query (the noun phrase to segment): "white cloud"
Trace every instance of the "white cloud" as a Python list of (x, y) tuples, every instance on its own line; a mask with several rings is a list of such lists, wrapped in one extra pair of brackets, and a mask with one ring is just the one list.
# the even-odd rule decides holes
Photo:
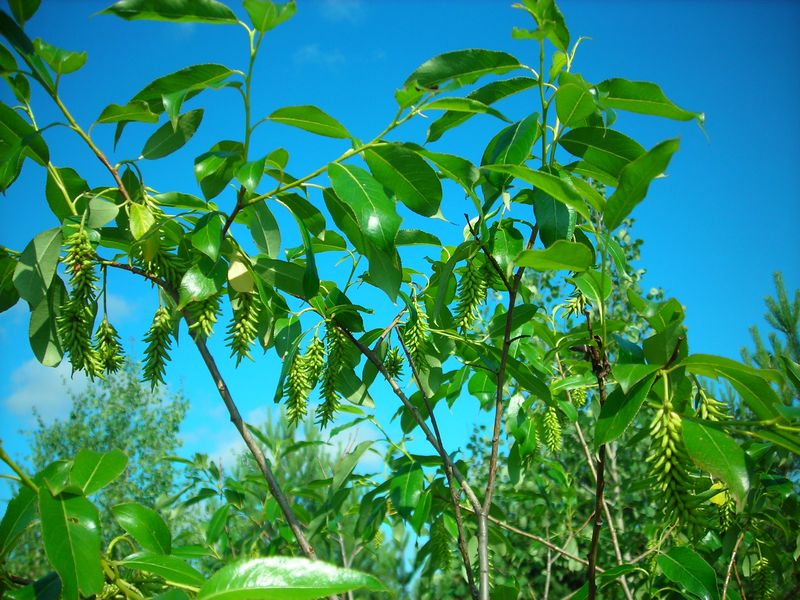
[(71, 368), (66, 360), (55, 368), (44, 367), (35, 360), (29, 360), (13, 371), (11, 375), (11, 394), (2, 401), (6, 409), (14, 414), (27, 418), (28, 423), (33, 423), (33, 409), (35, 408), (46, 423), (66, 415), (70, 407), (70, 392), (76, 392), (86, 387), (87, 380), (84, 374), (77, 373), (71, 378)]
[(292, 58), (293, 62), (297, 65), (310, 64), (321, 65), (325, 67), (332, 68), (342, 65), (346, 62), (346, 58), (338, 49), (330, 50), (321, 50), (319, 43), (313, 43), (301, 47), (293, 53)]
[(364, 3), (360, 0), (323, 0), (321, 12), (324, 17), (329, 20), (339, 22), (344, 21), (354, 23), (361, 21), (364, 15)]

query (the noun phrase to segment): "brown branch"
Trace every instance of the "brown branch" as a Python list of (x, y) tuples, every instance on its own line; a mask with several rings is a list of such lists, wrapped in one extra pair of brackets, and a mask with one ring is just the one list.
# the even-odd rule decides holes
[[(255, 460), (268, 485), (270, 492), (278, 504), (284, 517), (304, 555), (311, 559), (316, 559), (316, 553), (306, 538), (301, 525), (294, 513), (290, 504), (273, 473), (268, 460), (244, 423), (238, 408), (220, 371), (201, 334), (191, 328), (192, 321), (190, 315), (184, 311), (183, 316), (189, 326), (190, 334), (209, 372), (214, 380), (218, 391), (228, 411), (230, 418)], [(162, 280), (149, 274), (140, 268), (122, 263), (100, 260), (101, 264), (125, 270), (144, 277), (158, 285), (177, 303), (179, 299), (177, 292)]]
[(237, 194), (236, 204), (233, 210), (224, 223), (221, 233), (221, 239), (224, 240), (230, 228), (239, 212), (244, 208), (243, 202), (244, 196), (246, 190), (244, 186), (241, 186)]
[[(452, 468), (445, 461), (444, 469), (457, 528), (458, 546), (466, 572), (471, 595), (476, 600), (480, 594), (475, 582), (472, 566), (469, 556), (458, 494), (453, 484), (453, 477)], [(444, 445), (435, 415), (427, 394), (424, 389), (417, 366), (412, 359), (411, 355), (400, 333), (396, 331), (399, 343), (405, 355), (429, 415), (435, 436), (441, 448), (444, 449)]]
[(737, 550), (743, 539), (745, 533), (743, 529), (737, 538), (731, 554), (731, 557), (728, 564), (722, 592), (721, 600), (726, 600), (727, 596), (727, 592), (729, 585), (732, 571), (735, 565)]

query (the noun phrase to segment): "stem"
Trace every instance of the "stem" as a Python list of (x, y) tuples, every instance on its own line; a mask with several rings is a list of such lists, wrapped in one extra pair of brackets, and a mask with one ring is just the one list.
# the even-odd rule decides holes
[(547, 166), (547, 145), (546, 140), (548, 104), (545, 99), (544, 94), (544, 84), (543, 80), (544, 68), (544, 40), (539, 41), (540, 47), (539, 64), (540, 64), (538, 84), (542, 109), (542, 115), (541, 150), (542, 154), (541, 159), (543, 168)]
[(732, 572), (735, 564), (737, 551), (743, 539), (745, 533), (744, 530), (738, 536), (732, 551), (730, 559), (728, 563), (722, 593), (721, 600), (726, 600), (727, 596), (727, 592), (729, 585)]
[(19, 478), (22, 484), (38, 495), (39, 488), (6, 452), (2, 445), (2, 441), (0, 441), (0, 460), (6, 463)]

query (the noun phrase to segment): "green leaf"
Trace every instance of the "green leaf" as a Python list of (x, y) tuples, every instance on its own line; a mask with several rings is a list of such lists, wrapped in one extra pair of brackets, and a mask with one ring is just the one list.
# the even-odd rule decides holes
[(163, 578), (169, 584), (197, 587), (201, 586), (205, 581), (205, 577), (181, 558), (174, 556), (148, 552), (141, 552), (125, 558), (120, 564), (125, 567), (151, 573)]
[(223, 223), (220, 212), (211, 212), (204, 215), (199, 219), (195, 225), (194, 231), (188, 236), (193, 247), (209, 257), (212, 261), (216, 261), (219, 257), (222, 240), (222, 231)]
[(636, 141), (614, 130), (598, 127), (580, 127), (569, 131), (559, 137), (558, 143), (570, 153), (583, 159), (595, 167), (618, 179), (623, 168), (633, 161), (645, 154), (645, 149)]
[(254, 193), (263, 175), (266, 161), (266, 156), (261, 159), (254, 161), (250, 161), (242, 164), (236, 171), (235, 177), (245, 188), (249, 193)]
[(236, 24), (238, 21), (234, 13), (226, 6), (216, 0), (121, 0), (103, 10), (98, 14), (108, 14), (117, 16), (127, 20), (144, 20), (210, 23), (214, 24), (225, 23)]
[(328, 167), (328, 173), (332, 186), (338, 197), (351, 206), (358, 222), (362, 235), (371, 241), (378, 250), (386, 251), (394, 248), (394, 241), (402, 220), (397, 213), (393, 202), (386, 196), (380, 183), (367, 172), (359, 167), (330, 163)]
[(133, 203), (135, 204), (130, 205), (129, 212), (130, 232), (134, 239), (138, 240), (144, 237), (147, 233), (155, 224), (155, 218), (152, 212), (146, 205)]
[(232, 179), (237, 167), (244, 159), (244, 147), (240, 142), (230, 141), (222, 141), (213, 145), (209, 151), (197, 157), (194, 163), (194, 172), (205, 198), (209, 200), (220, 194)]
[[(501, 130), (489, 143), (482, 157), (481, 165), (520, 165), (529, 158), (533, 144), (540, 134), (539, 114), (533, 113), (524, 119)], [(507, 182), (508, 177), (500, 174), (494, 174), (490, 173), (488, 177), (489, 183), (499, 191)]]
[(250, 231), (257, 248), (271, 258), (278, 258), (280, 253), (281, 237), (279, 226), (273, 214), (268, 207), (265, 201), (261, 201), (248, 207), (244, 210), (248, 217), (248, 227)]
[(447, 97), (438, 99), (425, 104), (425, 110), (442, 110), (460, 113), (466, 113), (470, 115), (479, 114), (489, 114), (506, 122), (510, 121), (498, 111), (478, 100), (469, 98), (453, 97)]
[(100, 561), (100, 545), (101, 541), (99, 517), (97, 510), (85, 497), (67, 494), (61, 494), (55, 497), (44, 487), (39, 492), (39, 510), (44, 547), (49, 561), (60, 577), (62, 584), (62, 595), (65, 600), (78, 600), (80, 595), (89, 596), (101, 592), (104, 582), (104, 577)]
[(111, 510), (118, 524), (146, 550), (158, 554), (169, 554), (171, 550), (171, 534), (166, 524), (160, 515), (152, 509), (136, 502), (125, 502), (112, 507)]
[(206, 531), (206, 544), (213, 545), (220, 537), (224, 531), (231, 506), (230, 504), (224, 504), (215, 511), (209, 521)]
[[(0, 11), (0, 32), (7, 40), (10, 44), (19, 54), (30, 68), (35, 78), (40, 81), (47, 91), (54, 91), (53, 81), (46, 66), (39, 56), (35, 54), (35, 50), (32, 42), (16, 22), (9, 17), (4, 11)], [(37, 4), (36, 0), (29, 3), (29, 7)], [(21, 0), (12, 0), (18, 2)]]
[[(487, 106), (507, 97), (530, 88), (536, 84), (536, 80), (529, 77), (516, 77), (510, 79), (492, 82), (467, 94), (466, 98), (478, 101)], [(438, 140), (444, 132), (457, 126), (471, 118), (474, 113), (450, 110), (433, 122), (428, 129), (427, 142), (432, 142)]]
[(387, 591), (383, 584), (372, 576), (348, 569), (344, 569), (319, 561), (312, 561), (302, 558), (272, 557), (252, 559), (228, 565), (217, 572), (202, 586), (197, 596), (198, 600), (309, 600), (360, 589), (375, 592)]
[(387, 250), (383, 250), (375, 246), (371, 241), (367, 241), (366, 253), (369, 263), (367, 281), (385, 292), (390, 299), (394, 302), (398, 294), (402, 279), (402, 269), (399, 255), (394, 247)]
[(413, 509), (417, 504), (424, 485), (424, 474), (421, 465), (417, 463), (408, 463), (392, 477), (390, 486), (392, 501), (393, 505), (401, 509)]
[(422, 64), (408, 77), (403, 86), (407, 89), (417, 86), (421, 88), (434, 88), (450, 81), (457, 87), (473, 83), (481, 77), (490, 74), (499, 75), (521, 67), (519, 61), (511, 55), (504, 52), (480, 49), (467, 49), (458, 51), (448, 52), (435, 57)]
[(597, 107), (593, 96), (590, 90), (574, 83), (567, 83), (559, 87), (554, 97), (555, 98), (557, 115), (561, 122), (566, 126), (570, 126), (575, 123), (581, 122), (596, 111)]
[(697, 354), (683, 359), (679, 365), (686, 367), (688, 371), (703, 376), (716, 378), (723, 377), (727, 379), (749, 407), (759, 419), (768, 420), (779, 417), (780, 413), (777, 408), (782, 403), (777, 394), (766, 380), (760, 375), (759, 371), (730, 359), (717, 356)]
[(26, 486), (21, 486), (15, 496), (8, 503), (0, 525), (0, 557), (5, 557), (15, 546), (17, 541), (34, 517), (36, 512), (37, 495)]
[(581, 243), (558, 240), (549, 247), (543, 250), (524, 250), (514, 262), (519, 266), (531, 267), (538, 271), (557, 270), (583, 271), (592, 267), (594, 258), (590, 250)]
[(222, 65), (209, 63), (189, 66), (167, 75), (155, 79), (132, 97), (128, 106), (141, 101), (146, 102), (152, 112), (159, 114), (165, 111), (163, 99), (170, 96), (176, 97), (182, 95), (187, 99), (195, 95), (204, 89), (221, 87), (231, 75), (237, 72)]
[(603, 302), (610, 294), (613, 288), (613, 284), (610, 277), (605, 273), (593, 270), (588, 270), (573, 278), (572, 281), (584, 296), (591, 302), (594, 307), (600, 308)]
[(70, 470), (69, 481), (70, 485), (78, 487), (85, 496), (91, 495), (105, 487), (123, 473), (129, 459), (122, 451), (117, 449), (103, 453), (97, 452), (87, 449), (81, 449), (75, 456)]
[(67, 290), (62, 280), (56, 275), (53, 281), (47, 290), (47, 295), (31, 310), (29, 328), (29, 341), (34, 354), (42, 365), (51, 367), (56, 366), (60, 363), (63, 354), (57, 328), (56, 319), (62, 306), (67, 298)]
[(177, 192), (166, 192), (168, 193), (157, 194), (150, 197), (155, 203), (161, 206), (183, 209), (204, 211), (209, 209), (209, 204), (205, 201), (193, 195)]
[(649, 375), (654, 373), (661, 368), (661, 365), (649, 365), (633, 363), (618, 363), (612, 367), (612, 374), (614, 378), (620, 386), (624, 394), (628, 394), (633, 386)]
[(535, 189), (533, 196), (533, 208), (539, 235), (545, 247), (550, 247), (556, 240), (571, 240), (575, 227), (576, 220), (575, 211), (540, 189)]
[(90, 190), (88, 183), (73, 169), (54, 167), (48, 170), (45, 188), (45, 195), (49, 206), (54, 215), (61, 221), (74, 214), (72, 209), (73, 205), (77, 213), (82, 213), (86, 206), (88, 194)]
[(744, 450), (728, 435), (717, 428), (708, 426), (701, 422), (689, 419), (684, 419), (682, 433), (686, 450), (693, 462), (702, 469), (725, 482), (741, 508), (750, 486), (750, 480)]
[(306, 130), (324, 136), (335, 138), (348, 138), (352, 137), (345, 127), (335, 119), (316, 106), (309, 105), (291, 106), (278, 109), (265, 119)]
[(21, 298), (26, 301), (32, 309), (38, 305), (46, 298), (48, 290), (56, 272), (62, 243), (62, 233), (60, 227), (47, 230), (38, 234), (26, 247), (20, 256), (13, 275), (13, 282)]
[(635, 206), (645, 198), (651, 181), (665, 171), (673, 154), (678, 150), (680, 140), (674, 139), (659, 143), (646, 153), (630, 163), (621, 170), (619, 177), (619, 186), (608, 200), (603, 215), (604, 223), (609, 230), (615, 229), (628, 216)]
[(305, 298), (305, 293), (302, 284), (305, 270), (301, 265), (284, 261), (271, 259), (264, 256), (259, 256), (254, 267), (257, 274), (268, 284), (296, 297)]
[(227, 266), (224, 260), (213, 261), (204, 255), (200, 261), (191, 267), (184, 275), (181, 281), (179, 293), (181, 308), (189, 302), (202, 300), (214, 295), (221, 290), (227, 279)]
[(92, 229), (99, 229), (114, 220), (117, 216), (119, 212), (118, 206), (109, 201), (99, 197), (94, 197), (89, 201), (86, 213), (86, 226)]
[(294, 0), (284, 3), (278, 3), (267, 0), (244, 0), (243, 5), (248, 14), (255, 29), (263, 33), (268, 31), (292, 18), (296, 11), (296, 5)]
[(480, 177), (480, 173), (476, 166), (467, 160), (454, 155), (440, 153), (436, 153), (421, 149), (418, 149), (418, 153), (429, 160), (440, 169), (441, 175), (454, 181), (467, 191), (472, 190)]
[(86, 63), (88, 56), (85, 51), (80, 52), (76, 52), (64, 50), (51, 45), (37, 38), (34, 42), (34, 47), (36, 54), (42, 58), (53, 70), (58, 75), (65, 75), (77, 71)]
[(673, 547), (665, 554), (660, 554), (657, 559), (657, 563), (666, 577), (670, 580), (681, 585), (688, 592), (705, 600), (717, 600), (719, 596), (715, 572), (711, 566), (698, 554), (688, 547)]
[(277, 195), (278, 201), (284, 206), (297, 218), (303, 221), (303, 222), (313, 236), (320, 236), (325, 231), (326, 223), (325, 218), (318, 208), (317, 208), (301, 195), (292, 193), (284, 193)]
[(147, 140), (141, 153), (143, 158), (151, 160), (161, 158), (174, 152), (186, 144), (196, 131), (203, 118), (204, 109), (196, 109), (179, 116), (176, 127), (169, 123), (165, 123)]
[(609, 395), (600, 412), (596, 426), (594, 442), (596, 447), (614, 440), (622, 435), (637, 415), (656, 377), (656, 373), (652, 373), (633, 387), (628, 393), (623, 392), (622, 386), (615, 388)]
[(658, 85), (650, 82), (638, 82), (617, 78), (612, 78), (601, 83), (597, 86), (600, 93), (600, 100), (605, 107), (609, 108), (685, 121), (695, 119), (702, 124), (704, 119), (704, 114), (688, 111), (677, 106), (668, 99)]
[(112, 123), (124, 121), (131, 121), (153, 123), (158, 122), (159, 118), (158, 114), (151, 111), (149, 104), (142, 100), (136, 100), (124, 105), (110, 104), (103, 109), (96, 122), (101, 124), (106, 123)]
[(401, 202), (416, 213), (429, 217), (438, 213), (442, 197), (442, 188), (436, 173), (419, 154), (399, 144), (383, 144), (370, 149), (364, 152), (364, 157), (374, 177), (382, 184), (393, 191)]
[(5, 592), (4, 598), (8, 600), (59, 600), (61, 597), (61, 582), (56, 572), (51, 572), (32, 583), (21, 588), (9, 590)]
[(395, 241), (397, 246), (412, 245), (420, 245), (441, 246), (441, 242), (440, 239), (431, 233), (425, 231), (412, 229), (402, 229), (399, 230)]
[(340, 489), (352, 472), (365, 452), (371, 447), (374, 442), (369, 440), (357, 444), (351, 451), (344, 455), (338, 463), (334, 467), (334, 472), (333, 481), (330, 490), (331, 495)]
[(0, 249), (0, 312), (3, 312), (16, 305), (20, 297), (13, 281), (13, 276), (17, 263), (17, 259), (13, 257), (4, 250)]
[(21, 149), (22, 154), (35, 160), (38, 164), (45, 166), (49, 160), (49, 150), (44, 140), (36, 129), (30, 124), (16, 111), (4, 103), (0, 101), (0, 142), (8, 147)]
[(41, 0), (9, 0), (8, 3), (14, 17), (20, 25), (24, 25), (36, 12), (40, 5)]

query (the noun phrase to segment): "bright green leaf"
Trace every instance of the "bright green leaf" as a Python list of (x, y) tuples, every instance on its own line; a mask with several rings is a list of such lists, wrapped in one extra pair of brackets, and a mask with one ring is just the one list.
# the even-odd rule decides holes
[(603, 105), (609, 108), (685, 121), (696, 119), (702, 124), (705, 116), (701, 113), (691, 112), (677, 106), (668, 99), (658, 85), (648, 82), (639, 82), (616, 78), (603, 81), (597, 86), (601, 94), (600, 99)]
[(117, 449), (102, 453), (83, 448), (76, 454), (70, 470), (69, 484), (78, 487), (86, 497), (105, 487), (123, 473), (129, 458), (121, 451)]
[(268, 207), (265, 201), (261, 201), (244, 209), (248, 216), (248, 227), (250, 231), (257, 248), (271, 258), (278, 258), (280, 253), (281, 235), (278, 224), (273, 214)]
[(296, 4), (294, 0), (283, 3), (278, 3), (267, 0), (244, 0), (243, 5), (248, 14), (255, 29), (263, 33), (272, 29), (292, 18), (296, 11)]
[(306, 130), (324, 136), (336, 138), (350, 138), (351, 136), (344, 126), (335, 119), (316, 106), (306, 105), (302, 106), (291, 106), (277, 109), (265, 119)]
[(493, 74), (498, 75), (521, 67), (519, 61), (511, 55), (504, 52), (480, 49), (469, 49), (444, 53), (429, 60), (416, 69), (407, 79), (404, 84), (403, 88), (412, 88), (416, 86), (423, 88), (434, 88), (451, 80), (456, 87), (471, 84), (484, 75)]
[(515, 263), (520, 266), (531, 267), (538, 271), (553, 270), (559, 270), (582, 271), (592, 267), (594, 258), (590, 250), (584, 245), (580, 243), (558, 240), (549, 247), (543, 250), (524, 250), (517, 258)]
[(638, 142), (614, 130), (598, 127), (580, 127), (569, 131), (559, 137), (558, 143), (569, 152), (574, 155), (582, 158), (587, 162), (617, 179), (624, 167), (644, 154), (645, 150)]
[(20, 535), (24, 532), (36, 513), (37, 495), (26, 486), (21, 486), (18, 492), (7, 504), (0, 526), (0, 557), (5, 557), (14, 547)]
[(600, 412), (596, 426), (594, 443), (596, 447), (614, 440), (624, 433), (636, 416), (650, 389), (657, 376), (653, 372), (633, 387), (628, 393), (624, 393), (621, 386), (614, 389), (608, 396), (605, 403)]
[(78, 70), (86, 63), (88, 56), (86, 52), (76, 52), (64, 50), (51, 45), (40, 39), (35, 39), (34, 44), (35, 52), (50, 66), (57, 75), (69, 74)]
[(152, 509), (136, 502), (126, 502), (112, 507), (111, 510), (118, 524), (146, 550), (158, 554), (169, 554), (171, 550), (171, 534), (162, 517)]
[(159, 118), (158, 114), (151, 111), (148, 102), (137, 100), (124, 105), (110, 104), (102, 111), (96, 122), (99, 123), (111, 123), (123, 121), (132, 121), (152, 123), (158, 122)]
[(215, 212), (211, 212), (204, 215), (197, 222), (193, 231), (188, 236), (193, 247), (209, 257), (212, 261), (216, 261), (219, 257), (222, 240), (222, 230), (223, 224), (220, 213)]
[(151, 160), (161, 158), (170, 154), (184, 146), (197, 130), (203, 118), (204, 109), (196, 109), (179, 116), (175, 129), (171, 123), (165, 123), (147, 140), (141, 153), (143, 158)]
[(365, 151), (364, 157), (372, 173), (379, 182), (392, 190), (407, 207), (421, 215), (430, 217), (438, 213), (442, 197), (442, 190), (440, 182), (435, 172), (421, 156), (412, 150), (398, 144), (386, 144), (377, 146)]
[(199, 587), (204, 583), (205, 577), (184, 560), (175, 556), (165, 555), (159, 553), (141, 552), (125, 558), (121, 563), (125, 567), (151, 573), (163, 578), (167, 583), (185, 586)]
[(254, 193), (263, 175), (266, 161), (266, 157), (259, 160), (251, 161), (244, 163), (236, 170), (235, 177), (245, 188), (249, 193)]
[(711, 566), (698, 554), (693, 550), (687, 547), (673, 547), (665, 554), (660, 554), (657, 559), (658, 565), (668, 579), (680, 585), (687, 591), (704, 600), (718, 600), (719, 596), (715, 572)]
[(111, 14), (127, 20), (144, 20), (211, 23), (213, 24), (224, 23), (236, 24), (238, 20), (233, 12), (226, 6), (216, 0), (121, 0), (101, 11), (100, 14)]
[(686, 450), (693, 462), (702, 469), (725, 482), (741, 508), (750, 486), (750, 479), (745, 458), (745, 452), (731, 437), (721, 430), (698, 421), (687, 419), (683, 421), (682, 433)]
[(555, 95), (556, 109), (557, 115), (561, 122), (566, 126), (570, 126), (575, 123), (581, 122), (597, 110), (594, 98), (590, 90), (573, 83), (569, 83), (560, 86)]

